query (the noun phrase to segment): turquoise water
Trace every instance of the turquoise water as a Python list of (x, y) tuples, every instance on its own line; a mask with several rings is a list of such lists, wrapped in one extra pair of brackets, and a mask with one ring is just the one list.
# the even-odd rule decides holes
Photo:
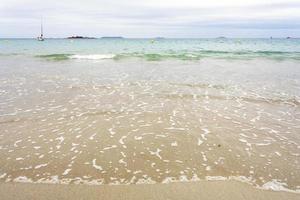
[(236, 58), (245, 59), (261, 57), (276, 59), (300, 59), (300, 39), (103, 39), (81, 40), (55, 39), (46, 39), (43, 43), (33, 39), (0, 39), (0, 55), (5, 55), (18, 54), (42, 57), (53, 60), (63, 60), (71, 58), (90, 59), (120, 59), (133, 57), (138, 58), (143, 58), (147, 60), (182, 59), (183, 60), (196, 60), (207, 57), (220, 58)]

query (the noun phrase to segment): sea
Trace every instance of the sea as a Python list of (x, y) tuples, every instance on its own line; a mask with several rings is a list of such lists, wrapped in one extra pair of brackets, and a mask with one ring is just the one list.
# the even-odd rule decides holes
[(112, 185), (129, 184), (148, 184), (192, 181), (231, 180), (241, 181), (262, 189), (300, 192), (300, 39), (232, 39), (226, 38), (204, 39), (172, 39), (164, 38), (142, 39), (106, 38), (104, 39), (46, 39), (42, 42), (35, 39), (0, 39), (0, 182), (20, 182), (66, 184)]

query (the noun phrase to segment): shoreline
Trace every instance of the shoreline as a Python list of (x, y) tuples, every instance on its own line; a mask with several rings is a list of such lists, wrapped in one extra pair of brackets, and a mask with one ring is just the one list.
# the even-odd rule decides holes
[(273, 191), (256, 188), (246, 183), (231, 180), (229, 181), (207, 181), (187, 182), (183, 182), (164, 184), (159, 183), (155, 184), (125, 185), (100, 185), (96, 186), (92, 185), (79, 185), (47, 184), (19, 183), (0, 183), (0, 199), (10, 200), (15, 199), (38, 199), (42, 200), (53, 199), (105, 199), (109, 200), (120, 199), (128, 199), (132, 200), (149, 199), (163, 200), (170, 199), (186, 200), (193, 199), (222, 199), (226, 200), (243, 199), (257, 199), (255, 200), (264, 199), (276, 200), (282, 199), (291, 200), (300, 198), (300, 194), (282, 191)]
[(9, 179), (5, 180), (2, 178), (7, 175), (6, 174), (0, 175), (0, 180), (3, 179), (0, 183), (15, 184), (33, 184), (66, 185), (75, 185), (98, 186), (118, 186), (141, 185), (167, 184), (180, 183), (187, 183), (213, 181), (213, 182), (218, 181), (222, 181), (226, 182), (231, 181), (237, 182), (249, 185), (254, 188), (262, 190), (280, 192), (286, 192), (291, 193), (300, 194), (300, 189), (291, 189), (287, 188), (285, 183), (280, 182), (274, 178), (272, 181), (267, 182), (262, 185), (257, 185), (251, 178), (243, 176), (232, 176), (228, 177), (216, 176), (206, 176), (203, 180), (194, 175), (190, 180), (185, 176), (181, 176), (177, 179), (174, 177), (168, 177), (161, 182), (154, 182), (151, 178), (145, 179), (140, 179), (136, 182), (119, 182), (119, 181), (108, 183), (104, 183), (104, 179), (84, 180), (78, 177), (71, 179), (73, 178), (60, 179), (56, 176), (52, 176), (51, 178), (47, 179), (42, 179), (35, 181), (25, 176), (20, 176), (14, 179)]
[[(67, 42), (53, 42), (48, 43), (16, 41), (4, 45), (0, 63), (1, 126), (0, 131), (0, 181), (3, 193), (9, 191), (8, 195), (15, 195), (14, 189), (22, 197), (22, 191), (30, 191), (44, 196), (43, 193), (67, 193), (70, 189), (78, 192), (80, 197), (94, 192), (98, 197), (98, 190), (106, 194), (125, 193), (129, 191), (148, 193), (148, 198), (156, 199), (151, 194), (162, 194), (161, 199), (170, 199), (165, 192), (177, 194), (177, 191), (185, 195), (182, 199), (197, 199), (222, 190), (226, 193), (238, 192), (235, 199), (242, 199), (244, 189), (248, 199), (258, 199), (250, 195), (263, 192), (262, 199), (265, 193), (289, 192), (300, 195), (299, 147), (300, 139), (298, 132), (300, 101), (300, 49), (295, 42), (288, 46), (282, 41), (272, 44), (257, 40), (253, 40), (237, 45), (233, 43), (178, 41), (157, 42), (154, 46), (150, 41), (133, 41), (124, 43), (112, 42), (95, 43), (83, 42), (71, 44)], [(236, 180), (250, 184), (250, 186), (234, 182)], [(194, 190), (194, 194), (193, 198), (188, 194)], [(43, 185), (48, 184), (69, 184), (68, 185)], [(145, 183), (154, 185), (136, 185)], [(190, 183), (184, 181), (200, 181)]]

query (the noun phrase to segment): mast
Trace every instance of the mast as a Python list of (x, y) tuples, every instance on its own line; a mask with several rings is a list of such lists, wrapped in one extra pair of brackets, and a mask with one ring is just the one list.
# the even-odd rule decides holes
[(42, 22), (43, 22), (41, 17), (41, 38), (43, 37), (43, 23)]
[(41, 22), (40, 26), (41, 24), (40, 29), (41, 33), (40, 31), (40, 36), (38, 37), (37, 38), (38, 41), (44, 41), (43, 34), (43, 25), (42, 16), (41, 18)]

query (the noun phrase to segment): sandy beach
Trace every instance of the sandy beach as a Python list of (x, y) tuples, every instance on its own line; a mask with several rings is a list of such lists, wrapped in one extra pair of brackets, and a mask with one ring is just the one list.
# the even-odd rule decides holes
[(1, 0), (0, 9), (0, 200), (206, 200), (300, 200), (300, 0), (142, 0), (118, 0), (112, 1), (100, 0), (28, 1)]
[[(0, 167), (1, 199), (139, 199), (299, 199), (300, 186), (300, 142), (299, 128), (300, 100), (300, 62), (294, 59), (297, 53), (278, 53), (255, 51), (237, 53), (232, 51), (222, 52), (209, 51), (191, 54), (178, 52), (167, 54), (161, 49), (155, 54), (148, 53), (119, 54), (116, 49), (113, 57), (100, 52), (95, 55), (86, 53), (74, 54), (57, 54), (56, 45), (62, 41), (52, 39), (46, 46), (48, 54), (2, 55), (0, 62)], [(168, 40), (158, 48), (166, 48), (173, 45), (174, 49), (183, 49), (182, 45), (192, 49), (193, 41), (202, 44), (203, 40)], [(95, 48), (105, 44), (109, 49), (115, 44), (125, 47), (122, 41), (104, 41), (100, 39), (94, 41)], [(133, 51), (150, 41), (144, 40), (126, 40)], [(91, 48), (89, 41), (73, 43), (81, 52)], [(244, 40), (245, 45), (259, 43), (262, 49), (267, 44), (273, 46), (266, 40)], [(31, 44), (33, 49), (36, 41), (16, 40), (15, 45)], [(228, 58), (213, 57), (196, 60), (195, 56), (206, 55), (212, 56), (221, 55)], [(74, 50), (64, 40), (60, 45), (61, 49), (69, 48), (70, 53)], [(280, 41), (276, 43), (278, 49), (282, 49), (286, 42)], [(216, 40), (211, 40), (208, 44), (212, 47), (220, 43)], [(223, 49), (229, 48), (233, 41), (224, 44)], [(243, 60), (241, 55), (249, 58)], [(296, 47), (296, 42), (290, 43)]]
[(174, 183), (166, 184), (154, 184), (132, 185), (114, 185), (116, 186), (107, 185), (96, 186), (80, 185), (41, 184), (19, 183), (0, 183), (0, 199), (11, 200), (15, 199), (24, 200), (31, 200), (35, 199), (44, 200), (57, 199), (64, 200), (71, 199), (75, 200), (80, 199), (94, 199), (125, 200), (138, 200), (142, 199), (147, 200), (153, 199), (158, 200), (184, 200), (193, 200), (197, 199), (208, 200), (212, 200), (216, 199), (221, 200), (273, 200), (295, 200), (300, 198), (300, 194), (285, 192), (269, 191), (255, 188), (245, 183), (241, 183), (236, 181), (201, 181), (197, 182)]

